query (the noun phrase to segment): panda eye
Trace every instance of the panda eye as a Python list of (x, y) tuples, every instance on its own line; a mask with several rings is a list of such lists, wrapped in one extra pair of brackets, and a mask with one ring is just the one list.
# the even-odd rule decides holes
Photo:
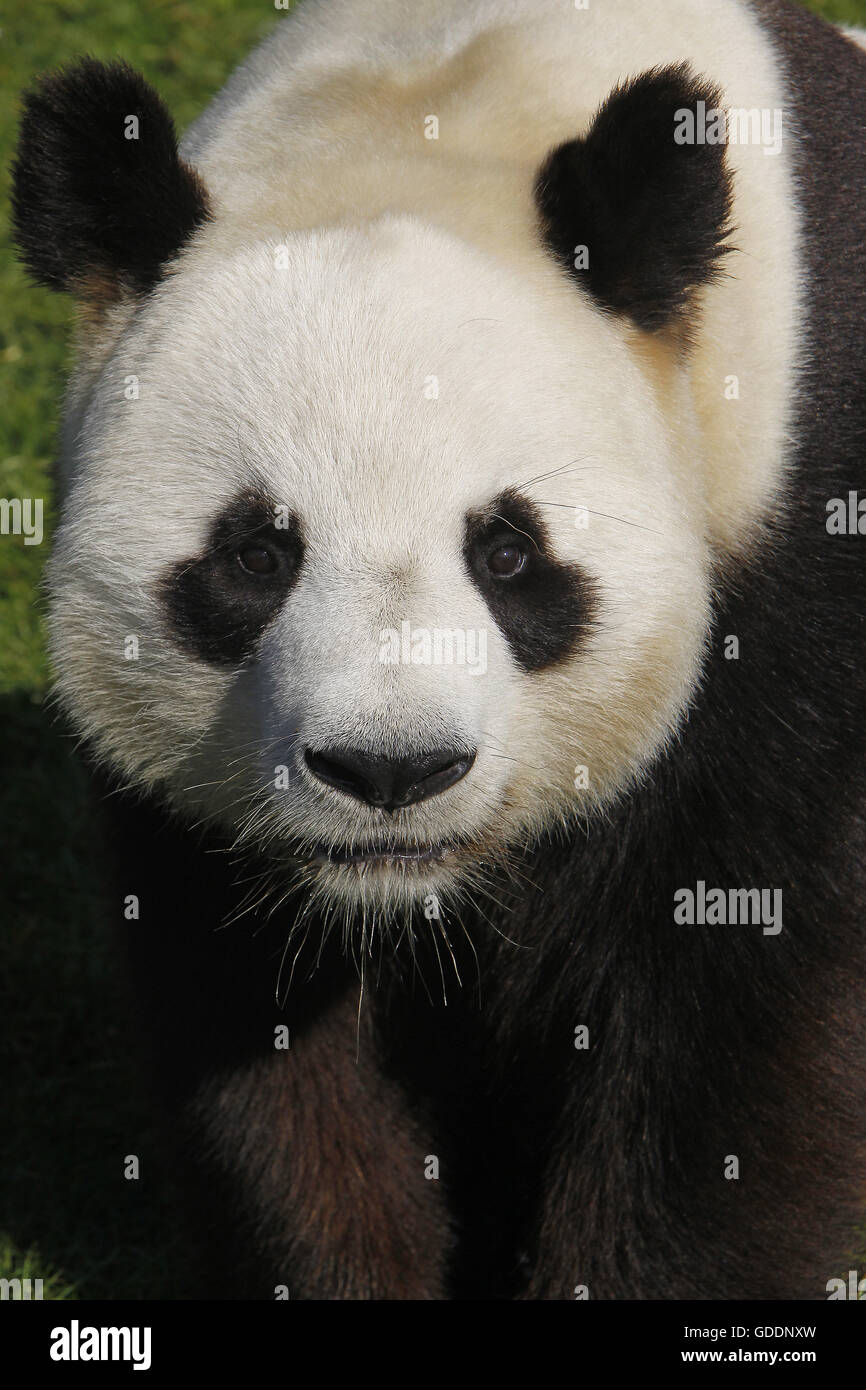
[(516, 542), (498, 546), (487, 556), (487, 566), (493, 576), (499, 579), (511, 579), (524, 570), (527, 562), (527, 553)]
[(248, 545), (237, 552), (237, 558), (240, 565), (246, 572), (259, 576), (269, 575), (276, 571), (278, 564), (276, 557), (268, 548), (258, 545)]

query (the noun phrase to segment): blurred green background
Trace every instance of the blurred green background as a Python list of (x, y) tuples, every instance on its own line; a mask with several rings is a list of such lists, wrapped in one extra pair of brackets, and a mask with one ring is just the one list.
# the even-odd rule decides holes
[[(44, 702), (49, 683), (42, 636), (40, 574), (49, 544), (27, 546), (16, 536), (0, 540), (0, 864), (3, 920), (0, 936), (0, 1277), (43, 1278), (45, 1298), (176, 1298), (190, 1295), (191, 1264), (173, 1218), (174, 1178), (162, 1159), (139, 1075), (118, 966), (101, 904), (84, 785), (68, 739), (53, 726)], [(250, 48), (283, 16), (269, 0), (73, 0), (37, 6), (31, 0), (5, 0), (0, 24), (0, 497), (45, 497), (49, 540), (52, 520), (51, 465), (67, 360), (71, 308), (66, 300), (28, 284), (10, 249), (7, 227), (9, 178), (20, 92), (35, 75), (88, 52), (101, 59), (125, 57), (159, 88), (183, 131)], [(810, 5), (830, 19), (866, 25), (866, 0), (827, 0)], [(123, 1179), (123, 1155), (135, 1153), (142, 1161), (139, 1181)]]

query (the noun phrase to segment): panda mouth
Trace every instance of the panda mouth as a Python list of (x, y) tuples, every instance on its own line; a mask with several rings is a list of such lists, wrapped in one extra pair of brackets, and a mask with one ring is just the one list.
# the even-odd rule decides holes
[(367, 865), (399, 865), (408, 866), (438, 862), (456, 851), (459, 847), (456, 842), (442, 842), (426, 845), (390, 844), (379, 846), (318, 846), (312, 856), (314, 862), (363, 867)]

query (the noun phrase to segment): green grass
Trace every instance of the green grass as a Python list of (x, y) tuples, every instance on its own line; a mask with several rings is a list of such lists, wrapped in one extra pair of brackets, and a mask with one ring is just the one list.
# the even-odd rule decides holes
[[(4, 1102), (0, 1135), (0, 1277), (42, 1278), (49, 1298), (145, 1298), (182, 1296), (190, 1280), (187, 1253), (173, 1226), (173, 1177), (161, 1158), (134, 1059), (134, 1045), (123, 1004), (121, 976), (105, 921), (89, 828), (85, 785), (68, 745), (43, 709), (49, 674), (44, 652), (39, 582), (48, 545), (30, 546), (9, 537), (0, 539), (0, 695), (4, 750), (0, 794), (4, 922), (0, 940), (0, 1093)], [(160, 88), (182, 129), (199, 112), (230, 71), (279, 17), (267, 0), (65, 0), (37, 7), (31, 0), (7, 0), (0, 25), (0, 497), (40, 497), (46, 500), (47, 540), (52, 516), (51, 469), (72, 314), (65, 300), (29, 286), (11, 253), (5, 224), (18, 94), (36, 74), (87, 52), (104, 59), (125, 56)], [(866, 0), (829, 0), (813, 6), (830, 17), (866, 25)], [(143, 1174), (137, 1183), (123, 1180), (123, 1156), (138, 1153)]]

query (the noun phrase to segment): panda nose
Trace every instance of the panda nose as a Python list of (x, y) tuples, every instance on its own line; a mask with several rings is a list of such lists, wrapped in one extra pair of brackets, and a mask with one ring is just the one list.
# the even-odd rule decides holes
[(320, 752), (307, 749), (304, 756), (307, 767), (320, 781), (372, 806), (390, 812), (396, 809), (410, 806), (445, 791), (463, 778), (467, 774), (475, 760), (476, 751), (435, 750), (425, 755), (394, 760), (370, 755), (354, 749), (331, 748)]

